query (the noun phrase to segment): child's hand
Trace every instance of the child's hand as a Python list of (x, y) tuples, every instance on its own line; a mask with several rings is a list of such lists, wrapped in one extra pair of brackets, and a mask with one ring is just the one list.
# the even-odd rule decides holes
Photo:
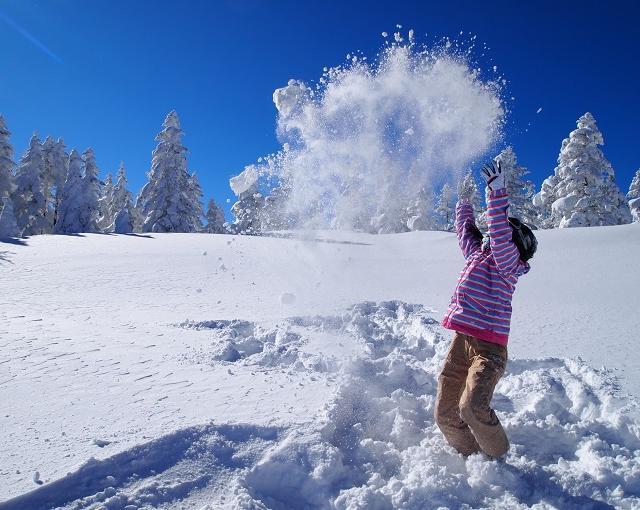
[(488, 188), (492, 191), (505, 188), (506, 186), (505, 180), (506, 172), (503, 172), (501, 168), (500, 162), (496, 163), (491, 162), (490, 164), (485, 164), (481, 170), (482, 176), (485, 180)]

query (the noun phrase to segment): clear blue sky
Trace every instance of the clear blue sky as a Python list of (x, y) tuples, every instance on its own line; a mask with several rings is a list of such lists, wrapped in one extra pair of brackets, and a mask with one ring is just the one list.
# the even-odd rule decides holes
[(530, 169), (536, 186), (553, 171), (561, 141), (575, 126), (575, 120), (586, 111), (593, 112), (605, 137), (604, 151), (616, 170), (618, 183), (626, 193), (633, 173), (640, 165), (640, 93), (640, 2), (522, 2), (332, 1), (284, 1), (228, 0), (222, 1), (0, 0), (0, 112), (5, 115), (18, 156), (22, 153), (32, 132), (64, 138), (68, 148), (94, 147), (103, 176), (125, 160), (133, 193), (143, 185), (156, 135), (168, 110), (177, 109), (182, 122), (191, 170), (198, 171), (206, 197), (213, 196), (219, 202), (233, 197), (227, 179), (262, 155), (278, 150), (272, 92), (292, 78), (317, 81), (324, 67), (342, 63), (347, 53), (357, 49), (373, 57), (382, 44), (381, 31), (393, 32), (396, 23), (415, 30), (418, 42), (470, 31), (491, 48), (485, 66), (497, 65), (509, 82), (506, 96), (514, 96), (505, 141), (513, 145), (521, 163)]

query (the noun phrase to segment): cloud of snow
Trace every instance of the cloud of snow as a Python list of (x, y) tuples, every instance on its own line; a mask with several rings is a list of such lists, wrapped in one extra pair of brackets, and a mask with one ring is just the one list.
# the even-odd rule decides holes
[(262, 160), (260, 173), (290, 187), (288, 210), (296, 217), (304, 219), (307, 227), (349, 229), (367, 224), (370, 218), (381, 213), (395, 214), (407, 205), (422, 186), (437, 189), (446, 181), (453, 182), (475, 160), (481, 157), (500, 136), (504, 113), (499, 83), (482, 79), (480, 70), (471, 66), (454, 44), (443, 44), (434, 49), (418, 46), (410, 36), (408, 43), (398, 35), (395, 42), (388, 42), (374, 61), (351, 53), (346, 64), (326, 70), (315, 88), (294, 79), (273, 94), (278, 114), (277, 132), (284, 149)]

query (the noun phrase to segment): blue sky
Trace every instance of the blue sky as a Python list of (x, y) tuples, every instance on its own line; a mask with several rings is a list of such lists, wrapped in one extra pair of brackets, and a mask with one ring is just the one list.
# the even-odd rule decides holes
[(219, 203), (233, 197), (227, 180), (258, 157), (279, 149), (275, 134), (276, 111), (271, 99), (273, 90), (286, 84), (288, 78), (317, 81), (324, 66), (339, 65), (350, 51), (359, 50), (372, 57), (382, 45), (381, 31), (393, 32), (396, 22), (414, 30), (419, 43), (446, 36), (455, 37), (460, 31), (471, 32), (490, 47), (487, 57), (479, 59), (483, 68), (496, 65), (509, 82), (505, 96), (512, 97), (505, 142), (514, 145), (520, 163), (528, 167), (537, 186), (553, 171), (561, 141), (575, 126), (575, 120), (586, 111), (593, 112), (605, 137), (604, 152), (616, 170), (618, 183), (625, 193), (633, 174), (639, 166), (640, 72), (640, 2), (630, 2), (457, 2), (396, 1), (388, 2), (215, 0), (211, 1), (0, 0), (0, 111), (5, 116), (18, 157), (22, 153), (32, 132), (64, 138), (68, 148), (94, 147), (102, 174), (116, 171), (120, 160), (125, 160), (133, 193), (144, 184), (156, 135), (168, 110), (176, 109), (182, 121), (191, 170), (198, 171), (206, 197), (213, 196)]

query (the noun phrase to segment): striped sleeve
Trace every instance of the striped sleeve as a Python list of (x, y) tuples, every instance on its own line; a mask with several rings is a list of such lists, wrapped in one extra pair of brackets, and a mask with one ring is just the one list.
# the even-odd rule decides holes
[(487, 213), (491, 250), (497, 267), (503, 277), (511, 274), (517, 269), (520, 258), (519, 252), (515, 244), (512, 240), (512, 230), (509, 224), (507, 212), (508, 208), (508, 196), (506, 188), (493, 191), (490, 190), (487, 201), (488, 206)]
[(465, 258), (466, 260), (476, 251), (480, 248), (481, 241), (476, 238), (469, 229), (469, 225), (474, 225), (475, 223), (474, 215), (472, 205), (468, 199), (463, 199), (458, 201), (456, 208), (455, 226), (459, 244)]

